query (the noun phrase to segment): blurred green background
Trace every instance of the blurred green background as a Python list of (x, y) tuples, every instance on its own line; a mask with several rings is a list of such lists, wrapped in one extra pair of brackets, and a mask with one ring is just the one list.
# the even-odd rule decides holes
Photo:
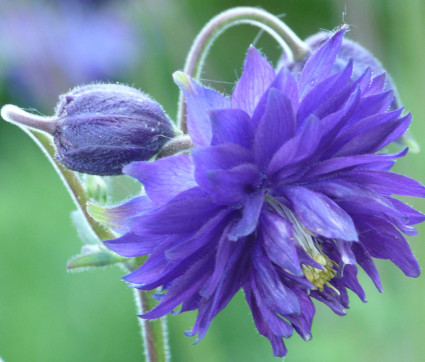
[[(18, 128), (0, 120), (0, 357), (8, 361), (143, 361), (140, 336), (131, 292), (120, 279), (122, 271), (116, 267), (82, 273), (66, 273), (66, 260), (79, 253), (81, 244), (68, 216), (75, 207), (55, 172), (35, 144)], [(421, 0), (343, 0), (238, 1), (234, 0), (137, 0), (129, 1), (92, 2), (94, 7), (83, 11), (96, 13), (106, 11), (118, 14), (131, 25), (134, 36), (125, 55), (133, 58), (102, 76), (105, 80), (126, 82), (149, 93), (162, 104), (172, 119), (175, 115), (178, 92), (171, 78), (171, 73), (183, 67), (185, 56), (195, 35), (212, 16), (230, 7), (240, 5), (260, 6), (277, 15), (284, 15), (285, 22), (303, 38), (322, 29), (332, 29), (344, 21), (352, 25), (349, 36), (371, 50), (382, 62), (394, 79), (406, 109), (413, 114), (412, 133), (425, 153), (425, 2)], [(381, 296), (362, 272), (360, 278), (370, 301), (364, 305), (351, 293), (351, 309), (346, 317), (338, 317), (327, 308), (317, 303), (317, 311), (313, 327), (313, 340), (307, 343), (295, 335), (285, 343), (290, 351), (285, 361), (423, 361), (425, 357), (425, 278), (410, 279), (389, 262), (377, 262), (385, 291)], [(240, 292), (235, 299), (215, 318), (206, 337), (196, 346), (192, 346), (193, 339), (184, 336), (183, 331), (191, 329), (195, 313), (168, 317), (172, 361), (275, 361), (269, 342), (256, 331), (243, 296)], [(50, 114), (57, 100), (46, 82), (37, 79), (30, 87), (17, 82), (8, 72), (21, 72), (9, 58), (15, 47), (3, 45), (13, 39), (15, 30), (4, 26), (0, 30), (0, 102), (35, 108), (45, 114)], [(231, 29), (213, 46), (205, 74), (205, 83), (228, 92), (232, 85), (206, 81), (234, 82), (240, 74), (245, 51), (259, 31), (247, 26)], [(422, 153), (409, 155), (396, 165), (396, 171), (404, 173), (425, 183), (425, 170)], [(62, 93), (86, 79), (71, 77), (69, 69), (51, 66), (46, 69), (54, 73), (53, 79), (58, 79), (55, 90)], [(421, 225), (417, 237), (409, 239), (420, 264), (425, 266), (425, 226)], [(277, 45), (264, 34), (257, 45), (275, 62), (280, 54)], [(15, 0), (0, 0), (0, 9), (11, 11), (17, 6)], [(33, 1), (28, 4), (57, 8), (58, 1)], [(425, 212), (425, 200), (412, 200), (409, 204)], [(48, 33), (54, 34), (62, 22), (48, 23)], [(43, 48), (45, 39), (40, 35), (35, 45)], [(2, 11), (0, 21), (3, 25), (8, 12)], [(46, 61), (53, 61), (52, 55), (45, 53)], [(43, 61), (29, 57), (30, 63)], [(39, 29), (35, 28), (30, 31), (36, 34)]]

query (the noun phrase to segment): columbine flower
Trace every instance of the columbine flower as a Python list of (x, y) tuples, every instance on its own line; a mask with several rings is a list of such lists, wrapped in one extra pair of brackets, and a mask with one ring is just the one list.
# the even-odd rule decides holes
[(203, 87), (178, 71), (174, 77), (186, 96), (188, 128), (195, 146), (190, 153), (172, 156), (153, 162), (135, 162), (125, 167), (124, 172), (143, 183), (147, 195), (134, 198), (123, 205), (100, 213), (93, 207), (92, 212), (124, 235), (105, 244), (120, 255), (131, 257), (150, 254), (146, 262), (137, 270), (125, 276), (124, 280), (143, 290), (162, 288), (158, 306), (140, 317), (149, 319), (158, 318), (172, 311), (181, 304), (180, 312), (198, 310), (196, 323), (188, 335), (198, 334), (198, 340), (204, 336), (213, 318), (228, 303), (238, 290), (243, 289), (259, 332), (270, 340), (275, 356), (284, 356), (287, 352), (281, 337), (290, 337), (294, 330), (306, 340), (311, 339), (311, 325), (315, 310), (312, 297), (326, 304), (336, 313), (342, 316), (349, 304), (347, 288), (352, 290), (365, 302), (365, 294), (357, 279), (357, 264), (361, 266), (381, 291), (381, 283), (372, 258), (389, 259), (408, 276), (417, 277), (421, 271), (402, 233), (413, 236), (417, 231), (411, 226), (424, 220), (425, 216), (391, 196), (395, 194), (425, 197), (425, 188), (415, 180), (389, 171), (397, 158), (405, 156), (407, 149), (396, 154), (376, 153), (405, 132), (411, 120), (410, 114), (402, 116), (402, 109), (387, 111), (393, 99), (392, 91), (382, 91), (384, 76), (367, 70), (358, 77), (352, 75), (353, 65), (351, 60), (337, 73), (333, 68), (345, 30), (341, 29), (310, 57), (300, 74), (293, 74), (285, 67), (276, 74), (273, 68), (253, 47), (249, 49), (243, 73), (229, 99), (214, 91)]

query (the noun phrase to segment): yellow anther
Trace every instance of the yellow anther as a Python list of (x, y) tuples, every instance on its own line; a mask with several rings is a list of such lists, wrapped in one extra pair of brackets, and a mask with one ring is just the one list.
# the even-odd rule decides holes
[(310, 281), (315, 287), (322, 291), (325, 284), (329, 286), (339, 294), (339, 291), (333, 286), (329, 282), (332, 278), (336, 276), (336, 272), (333, 268), (334, 265), (337, 266), (337, 264), (325, 255), (321, 254), (317, 254), (314, 258), (315, 261), (324, 266), (323, 270), (307, 265), (303, 264), (302, 267), (306, 279)]

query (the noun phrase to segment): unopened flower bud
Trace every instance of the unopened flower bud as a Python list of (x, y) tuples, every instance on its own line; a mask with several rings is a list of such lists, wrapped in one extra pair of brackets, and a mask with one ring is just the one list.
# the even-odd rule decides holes
[(148, 160), (157, 154), (167, 142), (175, 137), (174, 127), (160, 105), (145, 94), (133, 88), (117, 84), (93, 84), (76, 88), (61, 96), (54, 117), (45, 117), (29, 113), (13, 105), (4, 105), (1, 110), (1, 115), (5, 120), (14, 124), (49, 133), (53, 136), (57, 151), (56, 158), (68, 169), (85, 173), (104, 176), (122, 174), (122, 167), (133, 161), (139, 161)]
[(61, 96), (56, 111), (57, 120), (54, 141), (57, 148), (57, 159), (71, 170), (98, 175), (117, 175), (122, 173), (121, 169), (125, 165), (133, 161), (147, 160), (156, 154), (167, 141), (174, 137), (173, 126), (159, 104), (141, 92), (128, 86), (111, 84), (94, 84), (77, 88)]

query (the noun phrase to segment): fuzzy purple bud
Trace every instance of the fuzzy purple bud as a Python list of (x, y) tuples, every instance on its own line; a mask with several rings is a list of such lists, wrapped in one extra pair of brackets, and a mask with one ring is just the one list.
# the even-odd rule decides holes
[(56, 111), (57, 122), (54, 137), (58, 160), (69, 169), (90, 174), (103, 175), (117, 175), (122, 174), (122, 167), (133, 161), (147, 160), (157, 154), (165, 143), (175, 136), (172, 124), (159, 104), (143, 93), (133, 88), (117, 84), (94, 84), (76, 88), (61, 96)]

